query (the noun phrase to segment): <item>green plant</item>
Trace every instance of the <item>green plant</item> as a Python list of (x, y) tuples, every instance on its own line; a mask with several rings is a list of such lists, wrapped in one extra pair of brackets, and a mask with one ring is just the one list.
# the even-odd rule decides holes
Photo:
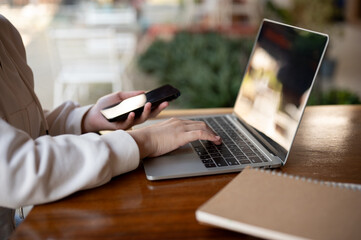
[(235, 101), (252, 46), (252, 41), (245, 39), (227, 37), (215, 32), (197, 33), (183, 31), (175, 34), (174, 38), (170, 41), (156, 40), (151, 45), (138, 59), (138, 66), (144, 72), (156, 76), (162, 84), (169, 83), (180, 89), (182, 94), (181, 100), (177, 101), (180, 107), (227, 107), (232, 106)]
[(282, 22), (298, 26), (312, 29), (320, 31), (326, 30), (335, 18), (339, 15), (341, 10), (337, 7), (336, 1), (332, 0), (320, 0), (316, 1), (312, 0), (294, 0), (287, 4), (281, 2), (277, 2), (269, 0), (266, 0), (265, 2), (264, 17), (272, 19), (282, 21)]
[(326, 105), (347, 104), (361, 104), (361, 101), (357, 94), (355, 94), (347, 90), (332, 89), (321, 93), (318, 93), (314, 91), (311, 94), (308, 103), (308, 105)]

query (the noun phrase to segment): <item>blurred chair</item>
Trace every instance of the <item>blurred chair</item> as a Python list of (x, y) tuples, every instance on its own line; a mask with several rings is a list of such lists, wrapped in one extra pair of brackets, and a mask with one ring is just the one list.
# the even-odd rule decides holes
[(91, 27), (95, 27), (110, 26), (119, 29), (135, 29), (137, 24), (137, 19), (135, 10), (131, 7), (121, 7), (123, 8), (104, 9), (90, 8), (86, 8), (78, 14), (78, 21), (86, 26)]
[(116, 48), (118, 55), (118, 59), (120, 63), (121, 67), (122, 75), (121, 74), (122, 81), (122, 85), (123, 89), (127, 90), (131, 90), (135, 88), (134, 87), (132, 83), (131, 78), (128, 77), (128, 71), (127, 71), (132, 64), (136, 52), (137, 42), (137, 35), (131, 32), (120, 32), (116, 33)]
[(115, 30), (110, 29), (61, 29), (51, 30), (49, 34), (52, 48), (54, 54), (53, 69), (56, 76), (54, 87), (54, 104), (55, 108), (65, 100), (79, 101), (80, 96), (88, 97), (89, 93), (89, 84), (100, 83), (104, 83), (111, 84), (113, 92), (122, 90), (122, 76), (127, 63), (121, 58), (121, 51)]

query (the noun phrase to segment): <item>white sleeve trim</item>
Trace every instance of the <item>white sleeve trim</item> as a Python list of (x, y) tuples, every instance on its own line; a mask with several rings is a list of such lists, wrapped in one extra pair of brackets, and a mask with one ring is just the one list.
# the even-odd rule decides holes
[(112, 154), (110, 154), (110, 161), (112, 165), (112, 172), (113, 170), (112, 177), (135, 169), (139, 166), (140, 158), (139, 149), (137, 144), (133, 138), (126, 132), (121, 130), (111, 132), (101, 136), (106, 143), (107, 143), (111, 150)]

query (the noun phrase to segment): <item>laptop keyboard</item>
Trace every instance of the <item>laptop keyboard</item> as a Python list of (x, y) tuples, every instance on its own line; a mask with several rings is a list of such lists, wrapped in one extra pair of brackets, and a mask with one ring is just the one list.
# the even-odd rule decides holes
[(199, 140), (191, 143), (192, 146), (197, 153), (200, 159), (207, 168), (232, 166), (237, 165), (245, 165), (253, 163), (269, 162), (252, 144), (244, 135), (241, 131), (234, 127), (232, 123), (224, 116), (217, 116), (215, 117), (210, 117), (194, 119), (192, 120), (202, 121), (206, 122), (222, 139), (222, 145), (216, 145), (209, 141)]

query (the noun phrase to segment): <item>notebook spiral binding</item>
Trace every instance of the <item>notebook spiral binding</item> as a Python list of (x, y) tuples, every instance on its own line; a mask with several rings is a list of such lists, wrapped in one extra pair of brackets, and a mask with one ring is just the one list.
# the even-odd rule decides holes
[(254, 170), (263, 172), (283, 177), (287, 177), (291, 179), (300, 180), (306, 182), (324, 185), (332, 187), (343, 188), (355, 191), (360, 191), (361, 193), (361, 184), (347, 183), (335, 182), (318, 180), (310, 178), (302, 177), (295, 175), (284, 173), (282, 173), (276, 170), (267, 170), (259, 168), (254, 168)]

